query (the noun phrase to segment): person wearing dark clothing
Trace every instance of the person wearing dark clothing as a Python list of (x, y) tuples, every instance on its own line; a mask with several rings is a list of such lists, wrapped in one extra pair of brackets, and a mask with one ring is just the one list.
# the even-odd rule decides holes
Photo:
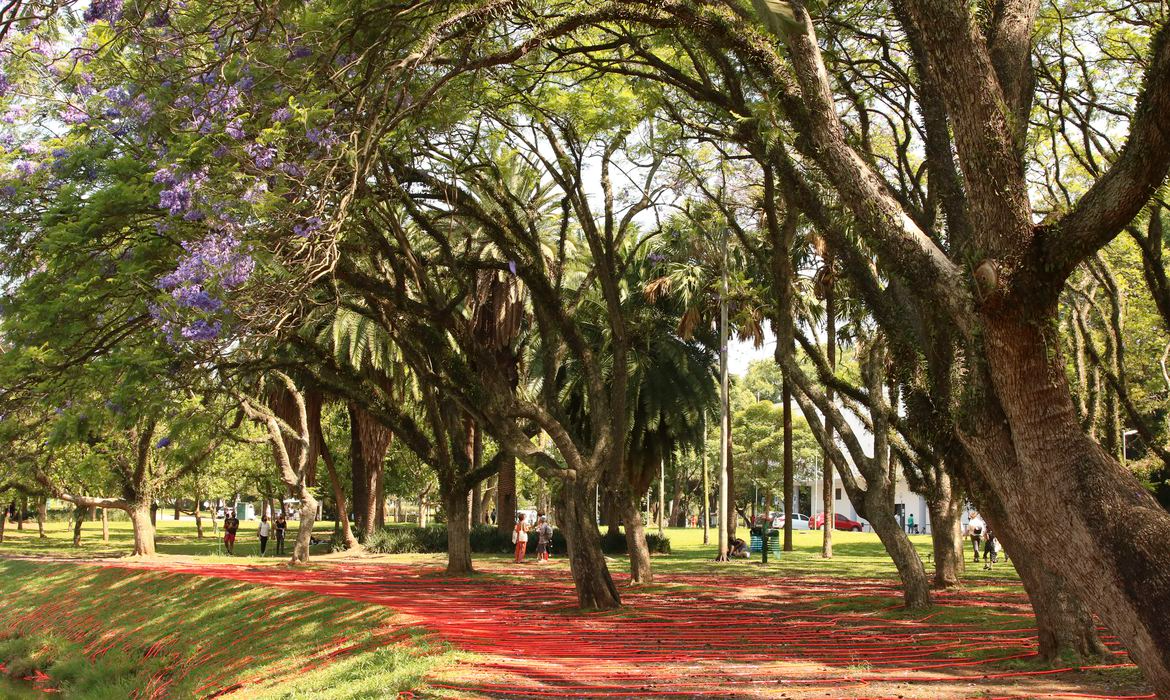
[(227, 511), (224, 525), (224, 543), (228, 553), (234, 555), (234, 546), (237, 532), (239, 525), (239, 520), (232, 511)]
[(274, 525), (276, 541), (276, 553), (281, 556), (284, 552), (285, 537), (287, 525), (287, 520), (283, 512), (276, 516)]

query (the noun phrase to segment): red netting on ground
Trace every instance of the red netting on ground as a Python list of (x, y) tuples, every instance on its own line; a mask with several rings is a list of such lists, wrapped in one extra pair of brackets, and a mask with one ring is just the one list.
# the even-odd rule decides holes
[[(269, 567), (164, 565), (167, 570), (286, 587), (388, 606), (403, 615), (402, 624), (423, 627), (455, 647), (478, 654), (456, 671), (431, 679), (431, 685), (460, 693), (501, 697), (920, 697), (1038, 697), (1137, 698), (1151, 695), (1099, 692), (1090, 681), (1082, 685), (1078, 669), (1004, 671), (1002, 662), (1034, 656), (1036, 642), (1030, 608), (1022, 591), (992, 593), (948, 592), (935, 595), (945, 610), (910, 619), (881, 618), (874, 613), (898, 607), (899, 589), (890, 582), (796, 578), (750, 579), (708, 575), (665, 575), (652, 591), (624, 590), (624, 608), (614, 613), (577, 613), (571, 580), (563, 569), (516, 567), (520, 581), (485, 577), (448, 579), (438, 570), (410, 566), (344, 564), (304, 570)], [(979, 609), (987, 624), (936, 622), (950, 606)], [(824, 599), (858, 598), (864, 611), (834, 612)], [(1093, 668), (1128, 665), (1115, 639), (1104, 637), (1118, 661)]]

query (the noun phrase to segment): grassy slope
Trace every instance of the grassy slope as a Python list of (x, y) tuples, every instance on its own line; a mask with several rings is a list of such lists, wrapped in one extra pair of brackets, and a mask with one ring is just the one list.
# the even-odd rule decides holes
[(454, 654), (413, 634), (391, 633), (384, 625), (395, 613), (385, 608), (310, 593), (251, 586), (238, 582), (176, 574), (25, 561), (0, 561), (0, 621), (0, 661), (18, 679), (42, 670), (69, 697), (101, 699), (135, 697), (200, 697), (247, 682), (240, 695), (252, 698), (377, 698), (417, 687), (431, 668), (454, 660)]

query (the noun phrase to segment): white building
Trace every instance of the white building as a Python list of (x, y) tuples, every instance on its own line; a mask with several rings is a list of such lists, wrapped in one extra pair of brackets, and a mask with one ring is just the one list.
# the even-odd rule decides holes
[[(898, 470), (894, 501), (895, 514), (900, 516), (901, 522), (906, 525), (911, 514), (919, 533), (926, 534), (930, 532), (930, 518), (925, 498), (911, 490), (903, 474)], [(859, 517), (857, 512), (850, 501), (839, 476), (835, 476), (833, 482), (833, 500), (835, 512), (853, 520), (862, 521), (866, 531), (871, 531), (867, 521)], [(813, 482), (801, 485), (812, 492), (810, 517), (822, 513), (822, 486), (824, 482), (819, 479)], [(864, 479), (857, 475), (858, 480), (864, 483)]]

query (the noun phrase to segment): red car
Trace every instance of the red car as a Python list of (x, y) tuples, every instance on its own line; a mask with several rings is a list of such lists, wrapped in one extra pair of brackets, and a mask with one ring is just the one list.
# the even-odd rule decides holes
[[(834, 530), (862, 532), (863, 528), (862, 523), (849, 519), (839, 513), (835, 513)], [(809, 522), (809, 529), (813, 530), (822, 529), (824, 521), (824, 514), (820, 513), (812, 517)]]

